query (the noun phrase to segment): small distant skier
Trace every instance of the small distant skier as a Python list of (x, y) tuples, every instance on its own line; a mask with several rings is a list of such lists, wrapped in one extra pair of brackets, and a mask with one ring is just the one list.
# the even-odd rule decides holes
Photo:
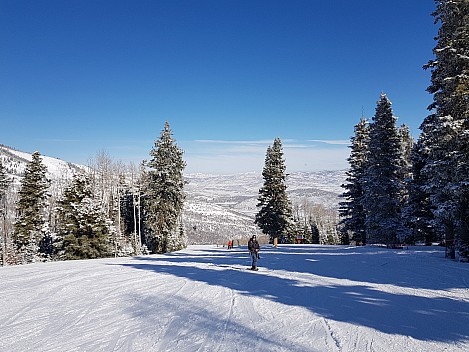
[(251, 270), (258, 270), (257, 266), (257, 262), (259, 258), (259, 253), (260, 247), (256, 237), (256, 235), (253, 235), (248, 242), (248, 249), (251, 255), (252, 261), (252, 265)]

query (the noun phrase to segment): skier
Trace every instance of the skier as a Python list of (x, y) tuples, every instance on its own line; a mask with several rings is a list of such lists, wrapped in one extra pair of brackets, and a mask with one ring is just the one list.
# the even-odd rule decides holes
[(255, 235), (253, 235), (248, 242), (248, 249), (250, 252), (252, 260), (252, 265), (251, 270), (258, 270), (257, 265), (257, 261), (259, 258), (259, 253), (260, 247)]

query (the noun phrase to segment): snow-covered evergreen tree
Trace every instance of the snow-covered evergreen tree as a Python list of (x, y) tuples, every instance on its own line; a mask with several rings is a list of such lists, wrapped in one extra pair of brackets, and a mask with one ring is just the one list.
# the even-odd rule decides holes
[(435, 241), (439, 240), (433, 226), (434, 221), (434, 217), (430, 200), (430, 195), (425, 191), (427, 182), (425, 175), (422, 170), (425, 164), (426, 156), (425, 148), (423, 148), (422, 143), (423, 137), (418, 142), (414, 144), (411, 156), (412, 172), (412, 177), (408, 188), (409, 194), (406, 205), (404, 209), (404, 216), (406, 224), (411, 230), (411, 242), (423, 242), (428, 245)]
[(425, 160), (421, 172), (426, 182), (422, 189), (428, 194), (434, 210), (435, 220), (435, 230), (444, 234), (446, 242), (453, 254), (469, 257), (469, 70), (469, 0), (443, 0), (436, 1), (435, 22), (441, 24), (436, 38), (437, 43), (434, 49), (435, 58), (423, 67), (432, 69), (431, 84), (427, 90), (433, 95), (433, 103), (428, 107), (432, 112), (423, 122), (421, 126), (422, 133), (420, 137), (420, 142), (425, 151)]
[(20, 263), (29, 263), (38, 260), (42, 243), (47, 242), (50, 235), (48, 224), (45, 217), (47, 192), (50, 182), (46, 177), (47, 168), (42, 162), (41, 154), (37, 151), (32, 154), (32, 161), (27, 164), (19, 193), (18, 192), (17, 217), (14, 227), (13, 238), (17, 251)]
[(147, 235), (147, 246), (154, 253), (162, 253), (174, 251), (184, 248), (188, 243), (184, 231), (181, 231), (182, 213), (185, 198), (183, 172), (186, 164), (183, 159), (183, 151), (176, 145), (175, 141), (172, 137), (172, 132), (168, 122), (166, 122), (159, 138), (150, 152), (152, 158), (147, 164), (148, 170), (147, 174), (146, 195), (144, 204), (145, 220), (150, 231)]
[(367, 243), (382, 243), (391, 244), (402, 240), (405, 234), (401, 216), (401, 200), (403, 184), (401, 169), (402, 158), (401, 143), (396, 125), (396, 119), (393, 115), (390, 101), (385, 94), (382, 94), (376, 108), (376, 112), (370, 127), (369, 139), (366, 166), (366, 174), (364, 178), (362, 204), (366, 214), (365, 224), (366, 228)]
[(54, 244), (60, 257), (64, 259), (89, 259), (105, 257), (109, 256), (111, 252), (109, 235), (110, 229), (110, 224), (105, 215), (100, 205), (100, 201), (94, 197), (90, 176), (83, 173), (79, 173), (73, 176), (72, 184), (64, 190), (63, 198), (59, 201), (59, 205), (57, 211), (57, 238)]
[(407, 202), (409, 190), (408, 190), (410, 182), (412, 178), (412, 153), (414, 145), (414, 140), (411, 135), (409, 127), (406, 125), (401, 125), (397, 130), (400, 142), (401, 148), (401, 153), (400, 170), (402, 183), (401, 205), (404, 206)]
[(262, 174), (264, 181), (263, 185), (259, 191), (258, 202), (257, 207), (260, 208), (256, 215), (255, 222), (262, 230), (263, 233), (269, 235), (271, 243), (275, 243), (278, 239), (281, 242), (292, 242), (294, 238), (288, 238), (292, 236), (292, 207), (286, 191), (287, 190), (286, 179), (286, 169), (282, 145), (280, 138), (276, 138), (272, 146), (267, 147), (265, 162)]
[(341, 185), (345, 190), (342, 196), (346, 200), (340, 203), (339, 213), (342, 219), (340, 222), (341, 242), (347, 242), (345, 238), (350, 238), (358, 244), (366, 244), (365, 221), (365, 212), (362, 204), (364, 175), (366, 171), (366, 162), (369, 139), (369, 126), (366, 118), (361, 118), (359, 122), (355, 127), (355, 135), (351, 139), (351, 152), (348, 160), (350, 168), (347, 172), (346, 184)]
[[(414, 147), (414, 140), (410, 133), (410, 128), (406, 125), (401, 125), (397, 130), (401, 146), (400, 176), (401, 182), (402, 180), (400, 199), (400, 204), (403, 224), (410, 229), (410, 220), (407, 218), (409, 214), (407, 210), (409, 203), (410, 192), (413, 176), (413, 171), (412, 158)], [(407, 243), (414, 243), (415, 241), (411, 231), (409, 231), (406, 238), (402, 239)]]
[(319, 229), (316, 223), (311, 219), (310, 222), (311, 239), (311, 243), (314, 244), (320, 244), (320, 234)]

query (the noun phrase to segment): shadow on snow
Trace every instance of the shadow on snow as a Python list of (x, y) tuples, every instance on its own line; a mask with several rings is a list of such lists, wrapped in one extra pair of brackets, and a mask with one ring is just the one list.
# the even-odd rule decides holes
[[(418, 272), (421, 268), (415, 266), (415, 257), (405, 255), (384, 249), (371, 250), (352, 247), (282, 246), (277, 249), (270, 247), (263, 248), (260, 264), (262, 264), (261, 271), (257, 273), (237, 269), (233, 265), (251, 265), (245, 247), (238, 247), (232, 250), (214, 249), (201, 249), (199, 253), (193, 252), (179, 252), (147, 257), (135, 257), (136, 262), (131, 264), (120, 264), (138, 269), (165, 273), (213, 285), (221, 286), (236, 290), (242, 294), (262, 297), (283, 304), (303, 307), (323, 317), (335, 320), (369, 327), (385, 333), (409, 336), (420, 340), (450, 342), (469, 341), (469, 303), (447, 297), (431, 298), (408, 294), (384, 292), (367, 285), (367, 283), (386, 284), (412, 288), (444, 289), (454, 285), (458, 280), (449, 283), (441, 282), (442, 276), (436, 278), (431, 274)], [(326, 285), (312, 286), (296, 280), (268, 274), (270, 270), (284, 270), (340, 279), (345, 279), (359, 282), (356, 284)], [(402, 269), (403, 265), (393, 265), (399, 260), (406, 260), (411, 267)], [(205, 267), (192, 264), (207, 263)], [(430, 258), (427, 253), (423, 260)], [(465, 276), (469, 278), (468, 272), (464, 271)], [(298, 259), (301, 255), (305, 260)]]

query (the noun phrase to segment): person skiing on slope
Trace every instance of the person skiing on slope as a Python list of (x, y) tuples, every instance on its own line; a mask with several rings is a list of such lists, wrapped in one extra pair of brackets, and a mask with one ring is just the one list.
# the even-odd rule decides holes
[(248, 249), (250, 252), (252, 260), (252, 265), (251, 270), (258, 270), (257, 266), (257, 262), (259, 258), (259, 253), (260, 247), (255, 235), (253, 235), (248, 242)]

